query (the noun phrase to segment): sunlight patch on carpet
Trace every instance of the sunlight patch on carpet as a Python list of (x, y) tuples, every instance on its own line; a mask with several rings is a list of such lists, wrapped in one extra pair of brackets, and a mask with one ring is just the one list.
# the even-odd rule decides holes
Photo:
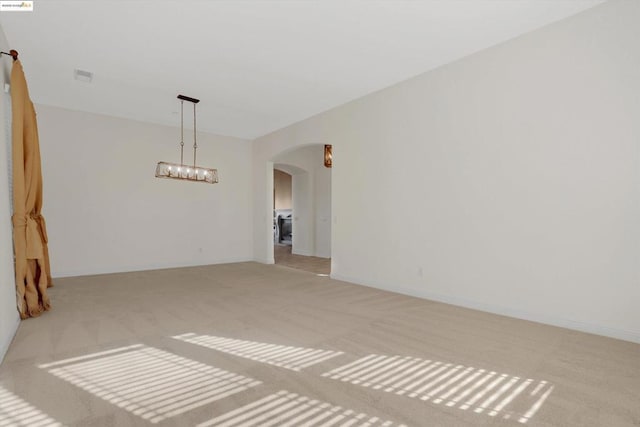
[(323, 377), (344, 381), (353, 384), (378, 390), (473, 412), (479, 414), (483, 413), (489, 416), (515, 420), (521, 423), (525, 423), (532, 418), (552, 392), (555, 386), (545, 381), (539, 381), (472, 367), (410, 357), (377, 355), (371, 354), (346, 365), (324, 373)]
[(0, 386), (0, 426), (27, 426), (50, 427), (60, 427), (62, 424), (53, 419), (23, 399), (6, 389)]
[(344, 353), (337, 351), (325, 350), (281, 345), (207, 335), (199, 335), (192, 333), (187, 333), (172, 337), (172, 338), (248, 359), (277, 366), (295, 371), (299, 371), (305, 368), (327, 360)]
[(210, 403), (260, 384), (261, 382), (148, 346), (136, 345), (38, 365), (50, 373), (152, 423), (156, 423)]
[(249, 427), (253, 426), (266, 427), (276, 426), (281, 427), (339, 426), (382, 427), (406, 427), (352, 410), (333, 405), (283, 390), (259, 400), (236, 409), (198, 425), (198, 427)]

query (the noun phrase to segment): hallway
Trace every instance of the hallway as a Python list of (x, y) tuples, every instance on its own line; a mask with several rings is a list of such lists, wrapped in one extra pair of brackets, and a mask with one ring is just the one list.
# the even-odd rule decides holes
[(331, 259), (309, 256), (305, 256), (292, 254), (292, 246), (288, 245), (274, 244), (274, 254), (275, 264), (319, 274), (329, 275), (331, 270)]

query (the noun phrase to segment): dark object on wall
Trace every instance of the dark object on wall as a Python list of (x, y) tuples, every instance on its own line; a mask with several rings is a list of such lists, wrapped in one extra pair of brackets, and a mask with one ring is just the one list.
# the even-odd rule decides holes
[(332, 168), (332, 145), (324, 145), (324, 166), (328, 168)]
[(9, 53), (5, 52), (0, 52), (0, 55), (4, 54), (5, 55), (10, 56), (14, 59), (12, 60), (15, 61), (18, 59), (18, 53), (17, 51), (12, 49)]

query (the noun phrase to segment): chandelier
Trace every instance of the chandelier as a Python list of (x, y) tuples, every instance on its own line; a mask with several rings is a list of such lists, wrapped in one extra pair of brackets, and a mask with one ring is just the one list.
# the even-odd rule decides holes
[[(197, 146), (196, 133), (196, 106), (201, 100), (182, 95), (177, 96), (181, 103), (181, 128), (180, 151), (180, 163), (158, 162), (155, 174), (156, 178), (167, 178), (191, 181), (213, 184), (218, 182), (218, 174), (216, 169), (214, 169), (197, 166), (196, 159)], [(193, 143), (193, 165), (184, 165), (184, 101), (193, 103), (193, 122), (194, 126)]]

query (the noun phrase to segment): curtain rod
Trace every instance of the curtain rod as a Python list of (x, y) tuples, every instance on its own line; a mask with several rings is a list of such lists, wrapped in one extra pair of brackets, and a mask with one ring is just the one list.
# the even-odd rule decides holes
[(5, 52), (0, 52), (0, 55), (5, 54), (3, 55), (11, 56), (15, 62), (18, 58), (18, 53), (17, 51), (12, 49), (12, 50), (9, 51), (9, 53)]

